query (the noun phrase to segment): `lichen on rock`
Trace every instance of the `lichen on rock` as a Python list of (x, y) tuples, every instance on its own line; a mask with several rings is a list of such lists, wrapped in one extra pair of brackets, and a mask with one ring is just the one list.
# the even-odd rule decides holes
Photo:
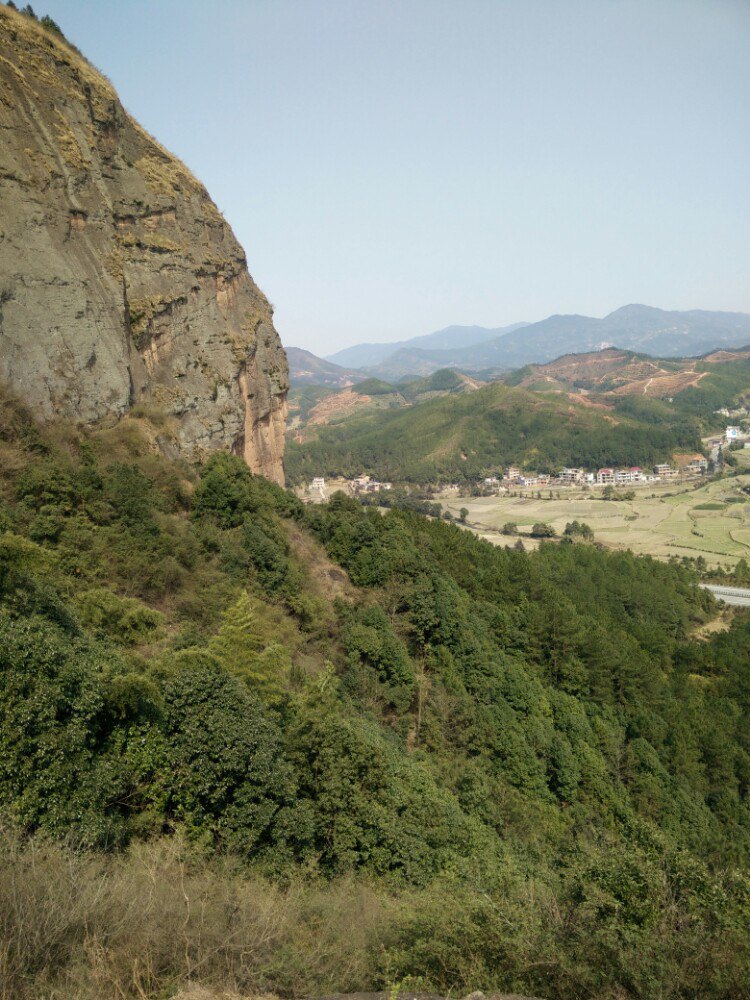
[(85, 424), (124, 414), (136, 403), (159, 405), (176, 418), (178, 449), (192, 458), (217, 448), (231, 448), (244, 456), (253, 470), (283, 483), (283, 452), (288, 372), (285, 354), (273, 325), (272, 307), (249, 275), (244, 252), (201, 183), (127, 115), (111, 85), (75, 49), (30, 18), (0, 6), (0, 377), (43, 418), (65, 417)]

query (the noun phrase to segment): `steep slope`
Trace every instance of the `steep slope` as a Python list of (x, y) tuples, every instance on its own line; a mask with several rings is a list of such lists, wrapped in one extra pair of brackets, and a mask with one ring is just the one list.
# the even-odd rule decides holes
[(750, 963), (748, 766), (750, 618), (738, 614), (729, 631), (695, 638), (717, 611), (689, 568), (576, 544), (549, 544), (532, 553), (495, 547), (454, 526), (398, 509), (382, 514), (340, 494), (328, 504), (308, 506), (248, 469), (236, 456), (217, 453), (199, 468), (144, 448), (147, 418), (105, 428), (44, 427), (0, 393), (0, 894), (3, 932), (0, 995), (13, 1000), (121, 998), (206, 997), (202, 985), (229, 996), (321, 997), (418, 980), (420, 993), (401, 997), (463, 996), (479, 984), (496, 1000), (511, 990), (552, 1000), (739, 1000), (747, 997)]
[(126, 113), (109, 82), (62, 39), (30, 18), (4, 7), (0, 11), (0, 375), (42, 418), (68, 417), (85, 424), (125, 414), (136, 402), (156, 406), (174, 417), (173, 447), (190, 456), (228, 446), (243, 456), (253, 470), (282, 482), (287, 362), (272, 320), (272, 308), (248, 273), (245, 254), (202, 185)]

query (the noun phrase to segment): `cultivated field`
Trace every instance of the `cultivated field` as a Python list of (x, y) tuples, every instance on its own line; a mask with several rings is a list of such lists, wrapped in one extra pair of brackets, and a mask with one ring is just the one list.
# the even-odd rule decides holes
[[(614, 548), (628, 548), (637, 553), (663, 558), (671, 556), (703, 556), (710, 566), (735, 564), (742, 556), (750, 560), (750, 501), (740, 491), (741, 486), (750, 485), (750, 473), (700, 486), (661, 484), (657, 488), (637, 489), (635, 499), (626, 501), (604, 501), (599, 492), (560, 491), (560, 500), (531, 497), (439, 497), (440, 501), (456, 516), (462, 506), (469, 510), (467, 525), (478, 534), (497, 544), (513, 544), (516, 539), (499, 533), (506, 522), (517, 522), (520, 535), (525, 537), (535, 522), (549, 522), (560, 535), (568, 521), (581, 520), (590, 525), (597, 541)], [(522, 537), (526, 548), (536, 544), (533, 540)], [(714, 509), (699, 509), (707, 505)]]

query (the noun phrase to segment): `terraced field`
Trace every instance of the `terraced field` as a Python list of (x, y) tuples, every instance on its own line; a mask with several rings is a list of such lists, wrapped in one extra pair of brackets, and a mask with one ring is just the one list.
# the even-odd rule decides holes
[(515, 522), (527, 548), (537, 543), (526, 536), (535, 522), (548, 522), (561, 534), (567, 522), (577, 519), (591, 525), (597, 541), (613, 548), (628, 548), (637, 553), (664, 558), (671, 556), (703, 556), (709, 565), (735, 564), (741, 557), (750, 558), (750, 501), (740, 493), (740, 486), (750, 485), (750, 473), (692, 488), (664, 484), (659, 490), (637, 491), (635, 499), (628, 501), (604, 501), (595, 493), (562, 494), (560, 499), (540, 499), (533, 497), (447, 498), (440, 500), (456, 516), (462, 506), (469, 510), (467, 522), (472, 530), (496, 544), (512, 544), (514, 539), (499, 531), (506, 522)]

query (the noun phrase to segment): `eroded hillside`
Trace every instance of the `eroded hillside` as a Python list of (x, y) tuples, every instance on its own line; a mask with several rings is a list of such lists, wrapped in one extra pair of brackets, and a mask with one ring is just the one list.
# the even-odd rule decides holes
[(731, 351), (717, 351), (700, 358), (660, 359), (613, 348), (582, 354), (568, 354), (544, 365), (532, 365), (520, 370), (508, 381), (525, 388), (550, 389), (574, 387), (590, 391), (623, 395), (641, 395), (657, 398), (672, 398), (687, 389), (695, 387), (718, 365), (747, 360), (750, 356), (750, 348)]

